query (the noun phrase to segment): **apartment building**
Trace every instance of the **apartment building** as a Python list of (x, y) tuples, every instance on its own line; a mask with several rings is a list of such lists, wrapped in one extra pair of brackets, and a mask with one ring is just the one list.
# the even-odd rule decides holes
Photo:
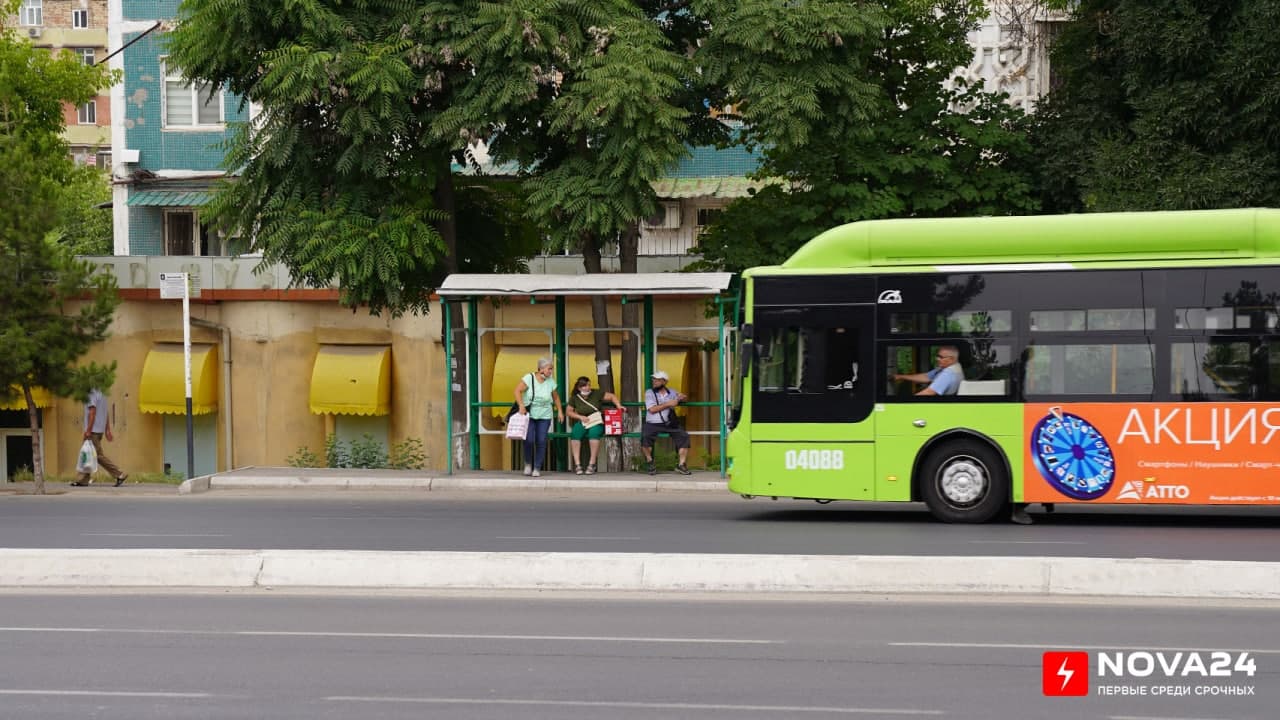
[[(23, 0), (19, 9), (17, 24), (20, 34), (25, 35), (34, 45), (55, 52), (70, 52), (83, 62), (90, 65), (103, 61), (107, 57), (108, 35), (108, 0)], [(64, 109), (66, 128), (65, 136), (77, 162), (110, 168), (111, 158), (110, 132), (112, 117), (112, 106), (108, 88), (104, 88), (97, 97), (80, 106), (67, 105)]]

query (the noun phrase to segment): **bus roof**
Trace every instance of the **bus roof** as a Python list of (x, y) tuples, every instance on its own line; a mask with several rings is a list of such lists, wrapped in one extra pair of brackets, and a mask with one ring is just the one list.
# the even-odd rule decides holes
[(847, 224), (828, 230), (809, 241), (780, 266), (784, 270), (1024, 263), (1107, 263), (1119, 261), (1166, 261), (1280, 258), (1280, 209), (1231, 209), (1227, 210), (1103, 213), (1065, 215), (875, 220)]

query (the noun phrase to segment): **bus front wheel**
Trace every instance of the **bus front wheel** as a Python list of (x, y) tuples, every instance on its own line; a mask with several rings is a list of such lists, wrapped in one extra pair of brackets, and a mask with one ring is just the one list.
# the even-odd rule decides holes
[(931, 513), (941, 521), (956, 523), (982, 523), (990, 520), (1005, 507), (1009, 494), (1009, 481), (1002, 458), (991, 446), (978, 440), (960, 439), (945, 442), (930, 452), (921, 467), (921, 489), (923, 498)]

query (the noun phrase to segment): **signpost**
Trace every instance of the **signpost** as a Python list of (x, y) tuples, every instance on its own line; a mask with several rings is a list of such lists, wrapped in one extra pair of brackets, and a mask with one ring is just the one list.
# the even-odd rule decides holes
[(187, 471), (185, 479), (190, 480), (194, 475), (194, 442), (192, 400), (191, 372), (190, 305), (190, 279), (188, 273), (160, 273), (160, 290), (162, 299), (182, 299), (185, 397), (187, 456)]

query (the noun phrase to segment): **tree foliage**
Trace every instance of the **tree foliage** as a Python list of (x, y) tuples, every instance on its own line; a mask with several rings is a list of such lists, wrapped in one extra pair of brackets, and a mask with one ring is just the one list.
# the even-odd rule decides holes
[(710, 39), (699, 51), (699, 59), (713, 79), (730, 90), (728, 99), (744, 119), (739, 141), (762, 149), (763, 161), (757, 177), (771, 182), (753, 196), (732, 203), (697, 244), (707, 266), (732, 270), (781, 262), (806, 241), (834, 225), (866, 219), (1029, 213), (1037, 208), (1028, 160), (1029, 150), (1022, 112), (977, 85), (966, 85), (954, 76), (954, 69), (970, 62), (972, 51), (965, 36), (983, 16), (981, 1), (950, 0), (866, 3), (812, 2), (793, 7), (773, 3), (708, 0), (693, 4), (715, 19)]
[[(38, 416), (31, 390), (39, 385), (62, 397), (82, 397), (92, 385), (109, 388), (114, 368), (80, 362), (92, 345), (106, 337), (118, 300), (113, 277), (74, 257), (72, 249), (55, 241), (56, 233), (67, 198), (66, 184), (78, 175), (62, 136), (64, 103), (81, 104), (91, 99), (110, 77), (104, 68), (87, 67), (67, 53), (56, 56), (30, 45), (9, 26), (0, 27), (0, 308), (0, 393), (9, 396), (16, 388), (26, 400), (32, 436), (37, 492), (43, 492), (43, 468)], [(0, 6), (0, 18), (17, 11), (17, 2), (9, 1)]]
[(113, 254), (113, 223), (111, 209), (98, 206), (111, 201), (110, 177), (108, 173), (94, 166), (78, 166), (67, 178), (59, 215), (57, 232), (61, 242), (72, 250), (74, 254), (83, 256), (108, 255)]
[[(236, 179), (225, 184), (209, 209), (223, 229), (252, 238), (268, 262), (285, 263), (297, 282), (323, 286), (337, 280), (345, 304), (366, 306), (373, 312), (427, 311), (430, 291), (467, 251), (456, 246), (458, 235), (476, 244), (528, 238), (520, 230), (482, 237), (459, 225), (454, 203), (452, 162), (466, 159), (470, 137), (442, 137), (433, 131), (440, 114), (451, 106), (454, 92), (470, 80), (473, 69), (454, 52), (455, 25), (468, 18), (460, 4), (385, 0), (345, 3), (248, 0), (187, 0), (169, 43), (170, 56), (187, 75), (220, 84), (262, 108), (253, 123), (236, 127), (224, 163)], [(510, 217), (502, 212), (489, 212), (489, 220)]]
[(631, 0), (583, 3), (570, 0), (543, 0), (539, 2), (477, 3), (467, 22), (459, 24), (456, 50), (474, 70), (474, 78), (461, 88), (436, 130), (441, 140), (455, 136), (484, 137), (494, 158), (521, 168), (528, 193), (530, 218), (560, 247), (580, 248), (585, 238), (612, 238), (652, 210), (656, 201), (650, 182), (664, 174), (683, 154), (689, 111), (680, 104), (688, 101), (685, 80), (694, 74), (688, 57), (670, 42), (660, 26)]
[(1046, 207), (1056, 211), (1165, 210), (1280, 205), (1280, 139), (1275, 118), (1280, 117), (1280, 79), (1274, 69), (1280, 58), (1280, 4), (1267, 0), (1196, 0), (1156, 4), (1131, 0), (1082, 0), (1053, 49), (1052, 62), (1061, 83), (1042, 104), (1033, 138), (1043, 171)]

